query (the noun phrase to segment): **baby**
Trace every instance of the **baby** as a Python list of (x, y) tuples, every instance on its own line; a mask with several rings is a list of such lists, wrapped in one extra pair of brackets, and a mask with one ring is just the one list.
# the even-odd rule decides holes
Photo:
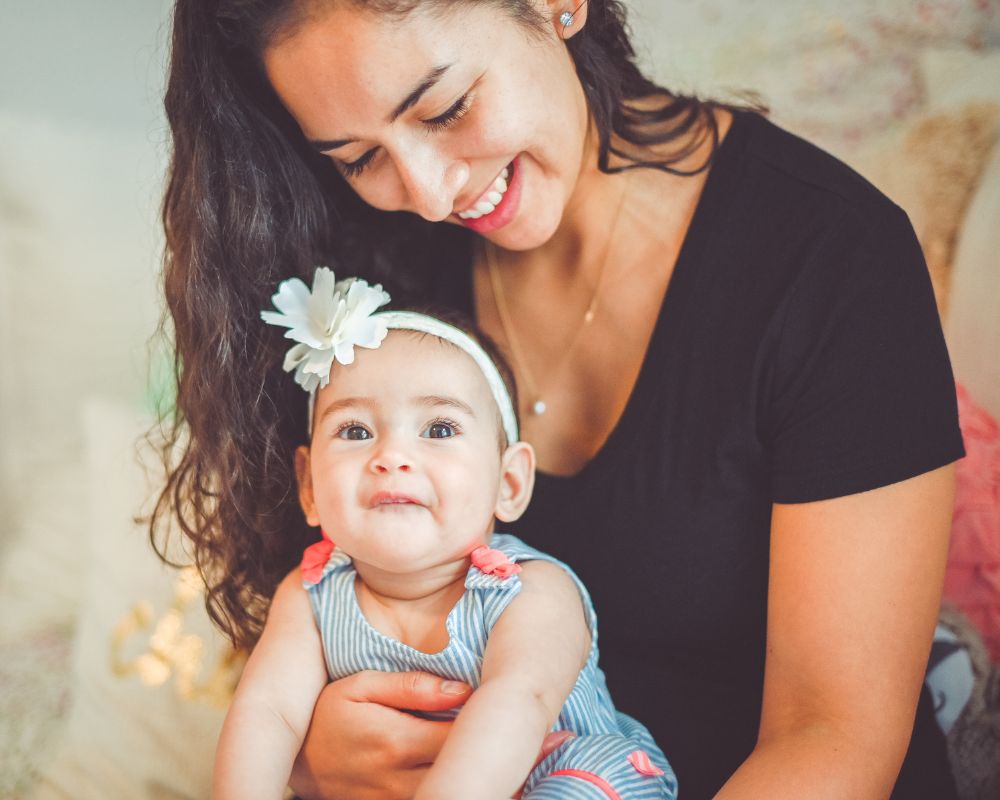
[[(414, 312), (374, 312), (390, 299), (381, 289), (353, 279), (337, 282), (329, 269), (319, 268), (311, 291), (298, 279), (283, 282), (272, 301), (282, 313), (263, 312), (265, 321), (290, 328), (286, 336), (295, 340), (284, 366), (310, 394), (310, 443), (295, 453), (300, 501), (308, 523), (320, 527), (323, 539), (306, 550), (302, 563), (277, 589), (263, 633), (249, 660), (224, 725), (216, 756), (214, 791), (215, 798), (280, 798), (308, 727), (315, 702), (326, 683), (362, 670), (423, 671), (470, 684), (474, 689), (416, 795), (417, 800), (511, 798), (524, 783), (524, 798), (675, 798), (677, 781), (647, 729), (614, 709), (599, 668), (595, 617), (586, 589), (565, 565), (509, 535), (494, 533), (494, 522), (513, 523), (528, 506), (534, 480), (534, 453), (519, 437), (512, 395), (494, 361), (473, 336), (438, 319)], [(570, 730), (577, 736), (532, 768), (547, 731)]]

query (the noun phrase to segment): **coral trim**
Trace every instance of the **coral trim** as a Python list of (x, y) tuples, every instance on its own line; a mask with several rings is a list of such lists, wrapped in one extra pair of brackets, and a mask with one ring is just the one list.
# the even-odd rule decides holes
[(553, 772), (551, 776), (565, 775), (583, 780), (596, 786), (604, 792), (610, 800), (622, 800), (622, 798), (605, 779), (593, 773), (574, 769), (566, 769)]
[(499, 550), (493, 549), (484, 545), (476, 548), (470, 553), (472, 564), (484, 574), (491, 574), (503, 580), (522, 571), (520, 565), (512, 562), (506, 554)]
[(328, 538), (324, 531), (322, 539), (305, 549), (300, 567), (303, 579), (314, 585), (322, 579), (324, 569), (335, 547), (334, 543)]
[(643, 775), (650, 776), (660, 776), (664, 774), (663, 770), (656, 766), (645, 751), (640, 750), (636, 750), (626, 758), (636, 771)]

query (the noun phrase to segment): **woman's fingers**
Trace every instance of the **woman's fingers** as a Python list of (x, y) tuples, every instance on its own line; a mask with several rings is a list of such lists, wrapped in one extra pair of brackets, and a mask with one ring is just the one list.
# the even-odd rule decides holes
[(365, 671), (349, 677), (349, 696), (354, 702), (373, 704), (383, 707), (389, 716), (380, 731), (385, 733), (385, 745), (397, 763), (410, 767), (422, 767), (434, 762), (451, 728), (451, 721), (431, 721), (400, 711), (405, 710), (426, 712), (447, 710), (464, 703), (471, 692), (471, 687), (464, 683), (447, 680), (422, 672), (388, 673)]
[(394, 708), (422, 711), (443, 711), (464, 703), (471, 692), (471, 687), (463, 683), (448, 680), (422, 672), (390, 673), (364, 671), (343, 679), (347, 696), (358, 702), (370, 702)]
[[(566, 730), (550, 732), (544, 739), (538, 756), (532, 768), (532, 771), (550, 754), (566, 742), (575, 737), (573, 732)], [(511, 800), (517, 800), (522, 796), (524, 788), (524, 783), (521, 787)]]
[(575, 734), (571, 731), (565, 730), (548, 733), (543, 741), (540, 753), (535, 763), (535, 767), (543, 760), (554, 751), (571, 739), (575, 738)]
[(378, 763), (373, 765), (376, 770), (425, 768), (435, 761), (452, 727), (452, 721), (434, 721), (421, 718), (408, 713), (369, 703), (367, 707), (379, 710), (371, 715), (371, 720), (378, 726), (377, 741), (372, 742)]
[(449, 686), (440, 678), (422, 673), (393, 673), (363, 672), (331, 683), (321, 693), (314, 710), (312, 721), (292, 774), (292, 786), (301, 797), (331, 800), (404, 800), (412, 797), (429, 764), (435, 760), (451, 728), (451, 721), (428, 721), (400, 709), (427, 711), (444, 710), (464, 702), (472, 690), (464, 684)]

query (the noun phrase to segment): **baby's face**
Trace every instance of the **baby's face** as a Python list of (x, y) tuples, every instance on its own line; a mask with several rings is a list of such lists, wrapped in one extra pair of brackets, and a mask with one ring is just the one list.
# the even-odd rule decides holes
[(498, 442), (498, 412), (485, 379), (470, 356), (435, 337), (393, 330), (376, 350), (357, 348), (353, 365), (334, 364), (329, 385), (317, 392), (315, 421), (302, 497), (308, 522), (321, 525), (327, 535), (355, 560), (389, 572), (414, 572), (461, 558), (489, 538), (499, 498), (504, 491), (503, 455)]

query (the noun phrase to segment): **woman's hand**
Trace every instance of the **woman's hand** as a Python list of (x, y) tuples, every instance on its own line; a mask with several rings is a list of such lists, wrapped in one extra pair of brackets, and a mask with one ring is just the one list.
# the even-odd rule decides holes
[[(540, 751), (532, 768), (532, 772), (541, 762), (562, 745), (571, 739), (575, 738), (575, 734), (567, 730), (562, 730), (548, 733), (543, 741)], [(528, 779), (526, 779), (511, 800), (520, 800), (523, 794)]]
[[(386, 673), (367, 671), (328, 684), (317, 701), (308, 733), (294, 766), (291, 784), (298, 795), (306, 800), (392, 800), (412, 797), (451, 729), (452, 723), (425, 720), (399, 710), (441, 711), (463, 704), (472, 690), (466, 684), (452, 682), (424, 673)], [(566, 730), (546, 735), (535, 766), (574, 735)]]
[(391, 800), (411, 798), (427, 770), (438, 754), (452, 726), (451, 722), (425, 720), (400, 710), (441, 711), (465, 703), (471, 691), (469, 686), (424, 673), (386, 673), (366, 671), (336, 681), (326, 686), (316, 704), (306, 738), (293, 769), (291, 786), (305, 800)]

